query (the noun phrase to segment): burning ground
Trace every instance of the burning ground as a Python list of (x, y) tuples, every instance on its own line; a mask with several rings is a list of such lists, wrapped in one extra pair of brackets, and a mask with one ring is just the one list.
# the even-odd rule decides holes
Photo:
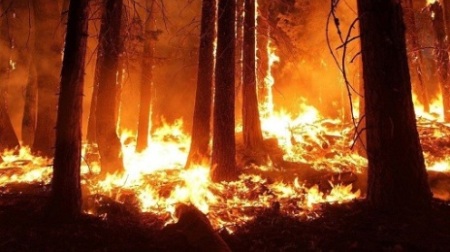
[(435, 249), (448, 249), (450, 207), (448, 202), (450, 190), (449, 165), (446, 154), (450, 147), (449, 125), (443, 123), (438, 113), (424, 113), (417, 104), (418, 126), (429, 172), (429, 181), (435, 196), (441, 199), (434, 202), (432, 212), (421, 216), (415, 215), (389, 218), (374, 212), (368, 212), (365, 205), (359, 199), (364, 198), (367, 160), (358, 154), (353, 142), (354, 132), (352, 125), (338, 120), (324, 119), (317, 110), (304, 104), (299, 116), (277, 113), (262, 122), (267, 145), (270, 150), (271, 165), (260, 167), (251, 164), (241, 148), (238, 153), (242, 164), (246, 164), (239, 181), (227, 183), (212, 183), (209, 178), (209, 170), (207, 165), (185, 170), (184, 166), (190, 138), (182, 129), (182, 120), (172, 125), (167, 124), (155, 131), (148, 149), (142, 153), (135, 153), (134, 137), (128, 132), (122, 133), (122, 144), (126, 173), (110, 175), (102, 179), (98, 176), (98, 157), (94, 146), (84, 146), (82, 180), (85, 214), (80, 221), (61, 227), (54, 227), (44, 224), (47, 217), (41, 214), (48, 197), (51, 177), (51, 160), (31, 155), (27, 148), (3, 152), (0, 172), (1, 190), (1, 231), (4, 242), (0, 245), (3, 250), (62, 250), (70, 244), (77, 250), (160, 250), (164, 251), (183, 250), (197, 250), (178, 226), (176, 209), (181, 203), (194, 205), (206, 215), (213, 227), (234, 251), (243, 251), (317, 249)]

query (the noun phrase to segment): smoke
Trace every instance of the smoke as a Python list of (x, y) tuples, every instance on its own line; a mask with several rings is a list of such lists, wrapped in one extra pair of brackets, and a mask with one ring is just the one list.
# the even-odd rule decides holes
[[(278, 11), (276, 18), (272, 22), (276, 30), (271, 34), (277, 46), (280, 59), (279, 65), (274, 67), (274, 75), (276, 80), (275, 89), (275, 103), (291, 111), (298, 111), (299, 105), (305, 98), (309, 104), (316, 107), (327, 116), (335, 117), (343, 115), (343, 109), (349, 110), (349, 100), (342, 75), (328, 48), (328, 42), (341, 65), (343, 50), (338, 48), (341, 44), (333, 17), (327, 27), (327, 21), (331, 8), (330, 2), (303, 0), (297, 0), (283, 9), (275, 7), (271, 12)], [(344, 40), (350, 25), (357, 16), (356, 11), (356, 2), (350, 1), (341, 1), (336, 11), (340, 29), (343, 34)], [(351, 84), (357, 89), (359, 80), (358, 67), (358, 59), (351, 63), (351, 59), (359, 52), (359, 39), (349, 43), (345, 59), (348, 78)], [(359, 30), (356, 26), (352, 31), (352, 37), (359, 35)], [(329, 36), (329, 40), (327, 42), (327, 28)]]

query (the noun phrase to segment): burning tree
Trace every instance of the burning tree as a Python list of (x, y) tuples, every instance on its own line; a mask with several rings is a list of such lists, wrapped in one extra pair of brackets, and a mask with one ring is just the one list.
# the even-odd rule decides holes
[(201, 163), (204, 158), (208, 157), (209, 153), (209, 146), (211, 130), (211, 115), (214, 62), (214, 48), (216, 9), (216, 0), (203, 0), (202, 5), (202, 12), (200, 38), (199, 57), (197, 77), (197, 86), (193, 119), (192, 134), (190, 149), (186, 165), (187, 168), (192, 164)]
[(430, 190), (428, 185), (422, 150), (418, 136), (413, 105), (405, 44), (405, 31), (400, 1), (392, 1), (388, 0), (372, 1), (358, 0), (358, 11), (360, 18), (361, 44), (365, 92), (365, 108), (367, 131), (367, 150), (369, 165), (369, 172), (367, 197), (370, 204), (377, 209), (389, 210), (416, 207), (423, 208), (429, 206), (431, 198)]
[(63, 62), (61, 77), (60, 91), (57, 121), (55, 153), (52, 183), (51, 181), (52, 189), (50, 201), (50, 210), (53, 215), (61, 219), (69, 220), (80, 214), (81, 210), (80, 161), (81, 163), (81, 132), (82, 106), (84, 79), (84, 67), (87, 41), (88, 23), (88, 0), (81, 0), (79, 1), (70, 1), (69, 16)]
[(235, 82), (234, 78), (235, 74), (235, 0), (219, 0), (218, 5), (218, 28), (215, 75), (214, 110), (212, 162), (213, 167), (211, 176), (214, 181), (225, 180), (231, 180), (237, 178), (238, 171), (237, 170), (235, 156), (236, 152), (235, 141), (235, 113), (234, 109), (235, 95)]
[(256, 87), (256, 21), (255, 23), (256, 4), (256, 0), (245, 0), (245, 7), (244, 32), (244, 40), (243, 83), (243, 104), (242, 108), (243, 124), (243, 130), (244, 146), (246, 150), (255, 160), (258, 165), (264, 163), (264, 145), (261, 126)]
[(111, 172), (121, 172), (124, 170), (122, 161), (121, 144), (116, 131), (117, 117), (117, 102), (116, 100), (118, 88), (117, 72), (120, 71), (119, 66), (119, 58), (123, 51), (123, 42), (121, 36), (121, 31), (122, 11), (123, 4), (122, 0), (105, 0), (103, 3), (104, 9), (99, 37), (99, 43), (98, 58), (95, 81), (94, 85), (98, 85), (98, 90), (95, 113), (96, 123), (96, 137), (101, 160), (102, 173)]

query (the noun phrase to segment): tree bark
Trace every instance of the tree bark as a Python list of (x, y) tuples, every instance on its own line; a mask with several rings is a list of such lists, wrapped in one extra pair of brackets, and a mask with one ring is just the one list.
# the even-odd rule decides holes
[(406, 28), (406, 35), (407, 47), (409, 54), (408, 60), (409, 58), (411, 77), (412, 77), (413, 89), (418, 96), (419, 101), (423, 104), (425, 112), (429, 112), (430, 108), (430, 104), (429, 97), (425, 84), (422, 67), (423, 65), (423, 60), (422, 51), (420, 48), (418, 30), (415, 17), (415, 12), (414, 5), (412, 0), (407, 0), (402, 2), (404, 5), (404, 16)]
[(209, 145), (211, 137), (211, 123), (212, 101), (213, 74), (214, 68), (214, 46), (216, 15), (216, 0), (203, 0), (202, 5), (202, 14), (200, 38), (199, 56), (197, 78), (197, 86), (194, 111), (193, 120), (191, 145), (186, 165), (187, 169), (192, 164), (199, 164), (204, 161), (209, 157)]
[(244, 52), (243, 75), (244, 79), (243, 86), (243, 104), (242, 108), (243, 120), (243, 134), (245, 151), (249, 153), (255, 163), (259, 165), (265, 162), (264, 146), (258, 104), (256, 85), (256, 27), (255, 20), (256, 4), (255, 0), (245, 0), (244, 38)]
[(104, 12), (102, 18), (102, 24), (100, 30), (100, 36), (98, 56), (99, 60), (97, 68), (98, 80), (98, 90), (96, 112), (96, 133), (99, 151), (101, 160), (102, 174), (118, 172), (123, 172), (124, 170), (121, 153), (121, 144), (116, 131), (117, 119), (116, 114), (116, 101), (118, 86), (118, 81), (116, 77), (118, 70), (119, 62), (119, 58), (123, 50), (123, 42), (121, 36), (122, 0), (104, 0)]
[(409, 209), (423, 209), (430, 207), (431, 193), (428, 184), (422, 151), (416, 126), (415, 115), (411, 95), (411, 89), (405, 42), (405, 29), (400, 1), (382, 0), (371, 1), (357, 0), (360, 20), (361, 40), (366, 107), (367, 139), (367, 147), (369, 164), (367, 200), (372, 207), (376, 209), (390, 211)]
[[(260, 105), (264, 105), (268, 92), (266, 84), (266, 78), (269, 73), (269, 56), (268, 52), (269, 40), (269, 24), (268, 20), (269, 14), (269, 1), (258, 1), (258, 6), (257, 27), (256, 29), (257, 37), (257, 84), (258, 96)], [(260, 111), (263, 113), (267, 113), (267, 111)], [(261, 116), (269, 116), (264, 114)]]
[(1, 32), (0, 37), (0, 78), (1, 82), (0, 87), (0, 152), (6, 149), (11, 149), (19, 146), (19, 142), (13, 127), (10, 117), (8, 113), (8, 107), (6, 99), (6, 93), (7, 83), (11, 72), (10, 61), (11, 51), (13, 47), (13, 40), (10, 36), (9, 29), (9, 20), (13, 13), (8, 9), (12, 3), (8, 1), (2, 1), (0, 7), (0, 12), (5, 14), (1, 16), (0, 30)]
[(53, 170), (53, 176), (51, 184), (52, 188), (49, 205), (51, 215), (60, 220), (71, 220), (81, 214), (81, 195), (80, 178), (81, 144), (82, 108), (84, 79), (85, 57), (86, 53), (88, 30), (88, 0), (81, 0), (77, 1), (70, 1), (69, 13), (63, 63), (61, 77), (60, 91), (56, 131), (56, 137), (55, 154)]
[(25, 95), (25, 102), (23, 115), (22, 122), (22, 141), (23, 145), (28, 146), (32, 146), (35, 136), (36, 125), (37, 105), (37, 78), (36, 67), (33, 59), (32, 58), (29, 68), (29, 74), (26, 86)]
[(139, 120), (136, 151), (141, 152), (148, 147), (148, 139), (151, 125), (150, 121), (152, 89), (153, 83), (153, 71), (154, 61), (153, 63), (155, 45), (157, 38), (157, 34), (155, 20), (155, 0), (147, 0), (146, 5), (147, 9), (150, 13), (145, 22), (144, 41), (144, 46), (142, 66), (140, 93)]
[(64, 30), (61, 21), (61, 9), (57, 1), (39, 0), (34, 0), (35, 29), (36, 33), (35, 52), (33, 56), (36, 65), (38, 93), (38, 107), (35, 138), (33, 143), (32, 150), (48, 157), (52, 157), (54, 153), (55, 135), (54, 127), (56, 126), (56, 120), (57, 98), (60, 70), (61, 72), (61, 58), (63, 42), (63, 34)]
[(450, 121), (450, 87), (449, 64), (449, 55), (448, 50), (447, 35), (445, 30), (444, 15), (442, 7), (438, 1), (430, 5), (430, 10), (433, 14), (432, 17), (432, 21), (435, 34), (436, 42), (435, 41), (436, 47), (435, 53), (438, 67), (439, 79), (442, 95), (444, 118), (446, 122)]
[(232, 180), (237, 178), (238, 172), (235, 157), (236, 152), (235, 139), (235, 112), (234, 108), (235, 102), (235, 82), (234, 78), (235, 74), (235, 0), (219, 0), (218, 5), (218, 22), (217, 55), (215, 72), (214, 107), (214, 123), (212, 163), (213, 167), (211, 175), (213, 181)]

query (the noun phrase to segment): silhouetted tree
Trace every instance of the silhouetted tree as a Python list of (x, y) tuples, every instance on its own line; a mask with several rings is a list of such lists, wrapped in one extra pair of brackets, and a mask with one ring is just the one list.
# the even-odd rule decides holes
[(136, 149), (139, 153), (148, 147), (148, 139), (150, 128), (150, 124), (151, 102), (153, 81), (154, 53), (155, 42), (156, 42), (158, 33), (156, 29), (155, 20), (155, 11), (156, 7), (155, 0), (146, 0), (146, 8), (149, 14), (145, 21), (144, 29), (144, 48), (143, 55), (140, 91), (139, 121), (138, 127), (137, 144)]
[(2, 1), (0, 6), (0, 10), (3, 15), (2, 16), (0, 22), (0, 50), (0, 97), (0, 152), (6, 148), (10, 149), (19, 146), (19, 142), (12, 125), (9, 114), (8, 115), (7, 103), (5, 94), (10, 73), (11, 69), (10, 64), (10, 51), (13, 47), (13, 40), (9, 36), (9, 31), (8, 33), (9, 26), (8, 22), (9, 18), (14, 14), (8, 9), (12, 3), (8, 1)]
[(255, 18), (256, 4), (255, 0), (245, 0), (244, 38), (243, 73), (243, 104), (242, 108), (243, 120), (243, 134), (245, 151), (249, 153), (247, 154), (254, 159), (255, 163), (260, 164), (264, 163), (264, 145), (261, 127), (260, 117), (258, 105), (256, 79), (256, 27)]
[(430, 5), (430, 10), (433, 14), (432, 17), (432, 21), (435, 34), (436, 42), (435, 40), (436, 48), (435, 52), (436, 56), (436, 61), (438, 65), (439, 80), (441, 89), (445, 121), (450, 121), (450, 91), (449, 60), (448, 45), (447, 36), (445, 28), (444, 15), (443, 10), (441, 5), (438, 1)]
[(415, 115), (412, 100), (410, 79), (407, 58), (405, 40), (405, 29), (400, 1), (382, 0), (373, 1), (357, 0), (360, 20), (361, 42), (365, 91), (367, 135), (367, 149), (369, 165), (367, 200), (373, 208), (391, 211), (408, 208), (426, 208), (430, 205), (431, 195), (427, 180), (427, 174), (425, 169), (424, 160), (416, 126)]
[(56, 135), (55, 156), (54, 160), (51, 197), (49, 205), (52, 216), (64, 220), (70, 220), (81, 213), (80, 163), (81, 161), (81, 140), (82, 112), (84, 77), (85, 60), (88, 30), (88, 4), (89, 0), (78, 0), (76, 1), (70, 1), (69, 13), (61, 79), (56, 131)]
[(122, 172), (124, 170), (121, 153), (121, 144), (116, 131), (117, 119), (117, 93), (118, 87), (117, 74), (119, 70), (119, 58), (123, 50), (123, 41), (121, 37), (121, 28), (123, 0), (104, 0), (104, 12), (102, 16), (102, 21), (99, 38), (98, 62), (95, 80), (98, 81), (98, 91), (96, 109), (96, 135), (101, 161), (102, 173)]
[(236, 179), (238, 174), (235, 157), (236, 152), (235, 139), (235, 112), (234, 108), (235, 100), (235, 6), (235, 0), (219, 0), (218, 5), (218, 29), (215, 76), (214, 103), (213, 145), (212, 154), (212, 177), (213, 181), (228, 180)]
[(61, 69), (61, 58), (63, 42), (64, 25), (61, 22), (61, 8), (57, 1), (38, 0), (33, 1), (34, 9), (36, 40), (33, 58), (35, 63), (37, 75), (38, 96), (37, 107), (37, 117), (35, 137), (32, 148), (34, 152), (38, 152), (45, 156), (53, 156), (54, 152), (53, 147), (55, 143), (55, 133), (54, 129), (56, 124), (57, 97), (59, 80), (59, 76)]
[(214, 67), (214, 46), (216, 15), (216, 0), (203, 0), (202, 5), (202, 12), (200, 38), (199, 56), (197, 78), (197, 84), (192, 131), (192, 137), (189, 154), (186, 165), (187, 168), (192, 164), (196, 164), (200, 163), (209, 156), (209, 144), (211, 137), (211, 122), (212, 100), (213, 75)]

